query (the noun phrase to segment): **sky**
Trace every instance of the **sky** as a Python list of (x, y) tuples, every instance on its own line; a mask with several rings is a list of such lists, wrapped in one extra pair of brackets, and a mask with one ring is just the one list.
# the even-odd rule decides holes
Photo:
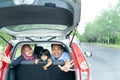
[(108, 7), (110, 5), (114, 5), (119, 1), (117, 0), (81, 0), (81, 17), (80, 22), (78, 28), (78, 32), (81, 34), (83, 34), (84, 30), (84, 27), (85, 23), (92, 21), (95, 17), (97, 15), (102, 11)]

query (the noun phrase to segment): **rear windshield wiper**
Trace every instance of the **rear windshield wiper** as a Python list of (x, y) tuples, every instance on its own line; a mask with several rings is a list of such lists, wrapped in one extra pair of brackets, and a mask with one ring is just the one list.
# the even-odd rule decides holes
[(46, 41), (49, 41), (57, 37), (55, 36), (51, 37)]
[(25, 37), (25, 38), (30, 40), (33, 41), (35, 41), (29, 37)]

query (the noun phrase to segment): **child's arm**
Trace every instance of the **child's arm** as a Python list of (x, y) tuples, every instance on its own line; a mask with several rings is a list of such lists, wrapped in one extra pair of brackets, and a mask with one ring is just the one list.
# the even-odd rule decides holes
[(39, 63), (39, 59), (35, 59), (34, 63), (37, 64)]
[(45, 70), (47, 70), (47, 69), (51, 64), (52, 66), (52, 61), (49, 57), (48, 62), (44, 67)]
[(39, 59), (37, 55), (34, 55), (35, 60), (34, 61), (35, 64), (38, 64), (40, 59)]

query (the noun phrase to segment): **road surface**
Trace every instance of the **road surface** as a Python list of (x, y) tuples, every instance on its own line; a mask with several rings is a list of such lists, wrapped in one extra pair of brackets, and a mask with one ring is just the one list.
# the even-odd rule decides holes
[(114, 48), (99, 46), (95, 45), (97, 46), (94, 45), (86, 44), (83, 44), (82, 42), (81, 47), (83, 51), (87, 51), (92, 52), (92, 57), (90, 57), (86, 58), (89, 64), (90, 68), (91, 76), (91, 80), (120, 80), (120, 48)]

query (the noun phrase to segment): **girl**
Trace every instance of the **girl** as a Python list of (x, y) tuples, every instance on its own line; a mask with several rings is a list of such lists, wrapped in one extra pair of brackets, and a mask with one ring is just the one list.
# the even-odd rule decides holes
[(43, 67), (44, 70), (48, 70), (47, 69), (51, 64), (52, 66), (52, 59), (51, 61), (50, 56), (51, 58), (50, 53), (48, 49), (43, 49), (40, 53), (39, 57), (40, 59), (40, 60), (49, 62), (44, 66)]

